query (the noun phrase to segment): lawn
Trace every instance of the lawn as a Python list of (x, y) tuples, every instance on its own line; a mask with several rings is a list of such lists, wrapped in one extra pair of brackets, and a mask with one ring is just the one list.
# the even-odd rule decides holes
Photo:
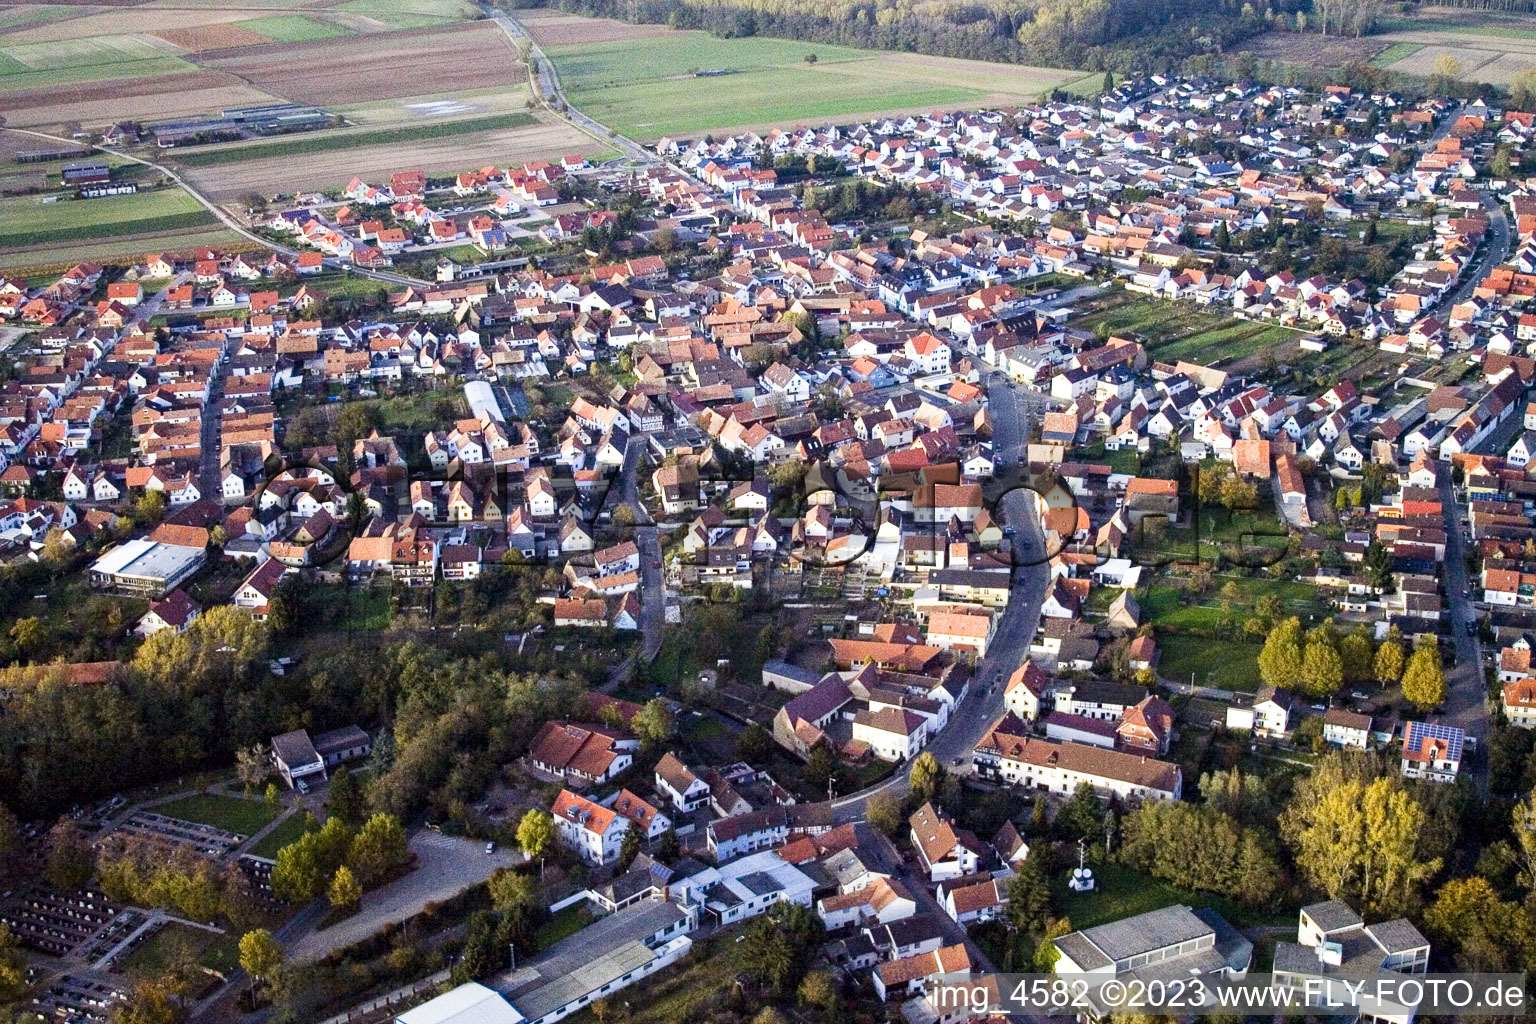
[(0, 249), (32, 245), (195, 227), (214, 222), (213, 216), (185, 192), (179, 189), (166, 189), (91, 200), (65, 200), (45, 204), (38, 195), (0, 199)]
[(1134, 449), (1123, 449), (1111, 451), (1105, 449), (1102, 441), (1097, 441), (1092, 446), (1071, 450), (1066, 457), (1068, 462), (1083, 462), (1110, 466), (1112, 472), (1134, 475), (1138, 474), (1140, 469), (1140, 457)]
[(1272, 905), (1260, 910), (1247, 907), (1220, 894), (1184, 889), (1117, 863), (1092, 863), (1097, 885), (1095, 890), (1084, 893), (1071, 892), (1066, 885), (1070, 872), (1058, 871), (1053, 880), (1053, 905), (1057, 914), (1070, 920), (1074, 929), (1085, 929), (1176, 904), (1187, 905), (1193, 909), (1213, 908), (1237, 928), (1294, 921), (1294, 910)]
[[(1160, 344), (1174, 341), (1199, 332), (1211, 331), (1232, 326), (1232, 321), (1219, 311), (1207, 310), (1184, 304), (1139, 297), (1121, 298), (1124, 293), (1116, 293), (1101, 307), (1090, 310), (1071, 320), (1071, 326), (1090, 331), (1098, 331), (1101, 325), (1112, 335), (1136, 334), (1142, 336), (1154, 350)], [(1164, 361), (1170, 358), (1158, 349), (1157, 358)]]
[[(879, 111), (976, 102), (992, 94), (1028, 99), (1083, 77), (1078, 72), (941, 59), (763, 37), (720, 39), (701, 32), (646, 39), (641, 47), (631, 40), (546, 47), (572, 103), (594, 118), (626, 134), (644, 138), (805, 119), (834, 119)], [(717, 71), (723, 74), (698, 77), (700, 71)]]
[[(1384, 33), (1406, 31), (1418, 31), (1483, 36), (1504, 36), (1523, 39), (1536, 39), (1536, 29), (1521, 28), (1502, 22), (1494, 23), (1474, 21), (1468, 24), (1457, 24), (1437, 18), (1398, 18), (1384, 20), (1377, 31)], [(1422, 46), (1415, 46), (1415, 52)], [(1411, 54), (1402, 54), (1400, 58)]]
[(151, 808), (152, 812), (179, 819), (208, 825), (241, 835), (250, 836), (275, 819), (282, 809), (261, 801), (216, 794), (199, 794)]
[(592, 922), (593, 915), (584, 902), (567, 908), (554, 915), (534, 933), (534, 946), (537, 951), (541, 951), (574, 934)]
[(1193, 677), (1194, 684), (1244, 692), (1255, 692), (1261, 684), (1255, 659), (1262, 648), (1262, 643), (1242, 640), (1223, 640), (1190, 633), (1163, 633), (1156, 636), (1161, 657), (1157, 673), (1164, 678), (1187, 682)]
[(478, 132), (526, 127), (535, 123), (535, 119), (527, 113), (504, 113), (495, 115), (381, 129), (330, 131), (280, 141), (251, 143), (219, 148), (199, 149), (176, 154), (175, 160), (183, 167), (207, 167), (265, 158), (289, 156), (357, 147), (429, 140)]
[(277, 42), (302, 42), (348, 35), (353, 34), (341, 26), (304, 15), (295, 14), (265, 17), (236, 22), (238, 27), (257, 32)]
[[(219, 968), (220, 947), (224, 945), (225, 935), (174, 923), (160, 928), (123, 960), (122, 969), (127, 973), (158, 974), (177, 964), (192, 961), (211, 967)], [(233, 966), (234, 957), (230, 957), (230, 963), (224, 967)]]
[(1234, 319), (1216, 327), (1195, 332), (1154, 347), (1153, 351), (1158, 361), (1171, 362), (1182, 360), (1213, 365), (1242, 358), (1300, 337), (1303, 333), (1276, 325), (1269, 325)]
[(247, 852), (256, 856), (274, 860), (279, 851), (302, 837), (306, 831), (306, 815), (300, 812), (291, 815), (269, 833), (258, 843)]

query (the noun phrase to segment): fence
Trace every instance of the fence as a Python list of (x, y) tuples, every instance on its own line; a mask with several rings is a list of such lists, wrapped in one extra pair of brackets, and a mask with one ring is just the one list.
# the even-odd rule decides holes
[(444, 969), (432, 975), (325, 1020), (322, 1024), (369, 1024), (392, 1019), (418, 1002), (418, 997), (425, 993), (435, 994), (438, 986), (450, 978), (450, 969)]

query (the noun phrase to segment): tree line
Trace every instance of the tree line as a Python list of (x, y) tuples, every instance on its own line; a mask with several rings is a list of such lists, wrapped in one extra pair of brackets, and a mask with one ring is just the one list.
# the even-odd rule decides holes
[[(1133, 72), (1172, 69), (1178, 60), (1192, 53), (1221, 51), (1305, 5), (1305, 0), (1276, 0), (1261, 10), (1246, 0), (1009, 0), (985, 6), (953, 0), (934, 0), (921, 4), (875, 0), (737, 0), (556, 0), (547, 4), (569, 13), (708, 31), (724, 39), (761, 35), (863, 48), (926, 53), (961, 58)], [(506, 9), (547, 6), (538, 2), (497, 0)]]

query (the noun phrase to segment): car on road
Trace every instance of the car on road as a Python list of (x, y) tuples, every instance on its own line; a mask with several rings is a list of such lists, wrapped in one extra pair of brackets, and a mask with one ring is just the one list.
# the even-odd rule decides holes
[(1360, 691), (1352, 691), (1350, 695), (1352, 699), (1361, 700), (1369, 699), (1369, 695), (1367, 693)]
[(662, 564), (659, 560), (653, 560), (653, 569), (660, 569)]
[(484, 854), (490, 855), (494, 853), (496, 845), (494, 841), (486, 843)]

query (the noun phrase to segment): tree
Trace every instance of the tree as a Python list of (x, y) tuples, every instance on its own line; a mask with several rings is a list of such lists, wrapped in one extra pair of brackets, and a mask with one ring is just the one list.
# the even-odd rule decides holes
[(647, 702), (633, 717), (630, 724), (631, 732), (648, 748), (653, 748), (667, 742), (675, 733), (675, 717), (669, 709), (665, 700), (658, 697)]
[(327, 896), (328, 902), (334, 907), (340, 909), (352, 909), (358, 904), (363, 894), (362, 888), (353, 873), (345, 864), (336, 869)]
[(797, 998), (800, 1004), (823, 1010), (829, 1009), (837, 1002), (837, 989), (831, 974), (825, 971), (815, 971), (807, 974), (801, 982), (797, 991)]
[(1372, 641), (1362, 625), (1343, 639), (1340, 644), (1339, 649), (1344, 681), (1355, 685), (1369, 680), (1372, 675)]
[(31, 654), (37, 651), (47, 643), (49, 638), (47, 627), (39, 617), (32, 616), (19, 619), (10, 628), (10, 638), (24, 654)]
[(811, 753), (807, 760), (804, 772), (804, 778), (807, 785), (818, 791), (825, 790), (832, 783), (837, 765), (836, 761), (826, 747), (818, 745)]
[(73, 540), (66, 542), (66, 535), (63, 530), (57, 527), (53, 527), (48, 529), (45, 535), (42, 557), (44, 561), (51, 565), (60, 566), (67, 562), (73, 552)]
[(536, 881), (529, 875), (506, 869), (498, 869), (492, 876), (488, 884), (493, 907), (502, 914), (516, 918), (528, 917), (537, 904), (538, 889)]
[(1427, 711), (1439, 706), (1446, 698), (1446, 686), (1443, 666), (1435, 639), (1431, 637), (1415, 649), (1402, 676), (1402, 695), (1422, 711)]
[(1327, 643), (1319, 640), (1311, 642), (1307, 645), (1303, 668), (1303, 677), (1306, 693), (1312, 696), (1326, 696), (1337, 691), (1343, 682), (1343, 665), (1339, 654), (1335, 648)]
[(1379, 762), (1364, 755), (1347, 755), (1336, 752), (1319, 759), (1311, 774), (1297, 781), (1295, 794), (1280, 820), (1280, 830), (1291, 848), (1295, 864), (1307, 881), (1333, 898), (1356, 898), (1377, 914), (1398, 915), (1417, 904), (1420, 886), (1440, 868), (1441, 858), (1427, 855), (1426, 811), (1405, 789), (1399, 777), (1378, 775)]
[(1536, 68), (1527, 68), (1513, 74), (1509, 81), (1510, 103), (1513, 108), (1523, 112), (1536, 111)]
[(56, 888), (68, 892), (82, 889), (92, 876), (94, 854), (81, 829), (70, 819), (63, 818), (49, 831), (44, 875), (48, 882)]
[(909, 787), (911, 792), (922, 801), (930, 801), (941, 791), (943, 784), (944, 769), (932, 751), (924, 751), (913, 760), (909, 774)]
[(812, 52), (805, 55), (804, 59), (807, 64), (814, 65), (818, 60), (817, 53)]
[(894, 836), (901, 826), (901, 806), (896, 797), (888, 792), (883, 791), (871, 797), (867, 803), (865, 816), (867, 823), (887, 836)]
[(1073, 794), (1057, 816), (1056, 825), (1068, 838), (1075, 840), (1081, 839), (1091, 842), (1102, 839), (1103, 807), (1092, 785), (1086, 782), (1080, 782)]
[(1052, 919), (1046, 927), (1045, 933), (1036, 948), (1033, 958), (1033, 967), (1035, 971), (1044, 974), (1053, 973), (1060, 954), (1055, 944), (1054, 940), (1070, 933), (1073, 929), (1068, 919)]
[(0, 921), (0, 1005), (13, 1002), (21, 998), (28, 990), (27, 973), (27, 958), (12, 933), (8, 924)]
[(346, 857), (346, 862), (357, 875), (363, 885), (370, 888), (383, 882), (392, 871), (408, 862), (410, 855), (405, 831), (399, 819), (389, 814), (379, 813), (373, 815), (359, 830), (351, 842)]
[(556, 838), (556, 827), (551, 814), (538, 808), (530, 808), (521, 818), (516, 833), (518, 843), (523, 852), (531, 859), (543, 860)]
[(283, 948), (268, 929), (260, 928), (244, 933), (239, 942), (239, 964), (246, 972), (261, 981), (269, 981), (284, 962), (285, 956)]
[(189, 1016), (169, 981), (161, 979), (145, 979), (134, 983), (126, 999), (115, 1010), (112, 1019), (115, 1024), (177, 1024)]
[(736, 753), (742, 760), (750, 762), (760, 761), (767, 757), (771, 750), (771, 739), (766, 729), (754, 721), (739, 733), (736, 742)]
[(257, 743), (241, 748), (236, 755), (236, 776), (248, 793), (266, 779), (271, 771), (271, 764), (264, 745)]
[(1301, 627), (1299, 618), (1292, 617), (1276, 625), (1270, 632), (1258, 657), (1258, 665), (1262, 679), (1267, 685), (1296, 690), (1303, 677), (1303, 666), (1301, 648)]
[(1033, 853), (1025, 859), (1009, 884), (1007, 911), (1009, 921), (1013, 927), (1025, 933), (1034, 934), (1042, 932), (1046, 927), (1052, 908), (1050, 885), (1039, 856)]
[(1256, 506), (1258, 493), (1255, 484), (1239, 474), (1233, 474), (1223, 481), (1219, 490), (1219, 501), (1227, 510), (1251, 509)]
[(154, 525), (159, 522), (165, 514), (168, 504), (168, 498), (162, 490), (147, 490), (138, 500), (135, 505), (134, 519), (142, 526)]
[(1101, 91), (1105, 93), (1111, 92), (1115, 87), (1115, 79), (1112, 71), (1106, 71), (1101, 87)]
[(1376, 679), (1384, 685), (1392, 685), (1400, 680), (1404, 667), (1404, 655), (1402, 645), (1394, 639), (1389, 638), (1382, 643), (1376, 652), (1373, 664), (1373, 671)]
[(280, 796), (280, 792), (275, 782), (269, 782), (264, 791), (264, 802), (270, 807), (275, 807), (279, 802)]
[(336, 817), (350, 825), (355, 825), (362, 820), (364, 807), (362, 793), (356, 777), (344, 765), (336, 768), (331, 777), (327, 793), (326, 808), (328, 816)]
[(1464, 70), (1461, 61), (1448, 54), (1443, 54), (1435, 58), (1433, 65), (1433, 73), (1430, 77), (1430, 92), (1444, 94), (1450, 92), (1452, 86), (1460, 80)]
[(617, 871), (621, 873), (626, 870), (642, 850), (643, 841), (641, 829), (632, 823), (625, 831), (621, 843)]
[(1450, 879), (1440, 889), (1434, 902), (1425, 913), (1424, 921), (1427, 929), (1441, 947), (1454, 949), (1453, 959), (1458, 970), (1470, 972), (1514, 972), (1526, 969), (1536, 948), (1536, 929), (1527, 910), (1516, 903), (1501, 900), (1487, 880), (1480, 877)]
[(1518, 860), (1520, 867), (1519, 883), (1528, 889), (1536, 892), (1536, 788), (1514, 807), (1512, 817), (1512, 828), (1517, 841)]
[(1511, 169), (1511, 159), (1510, 148), (1506, 145), (1497, 148), (1490, 162), (1489, 169), (1491, 175), (1500, 178), (1509, 176)]

